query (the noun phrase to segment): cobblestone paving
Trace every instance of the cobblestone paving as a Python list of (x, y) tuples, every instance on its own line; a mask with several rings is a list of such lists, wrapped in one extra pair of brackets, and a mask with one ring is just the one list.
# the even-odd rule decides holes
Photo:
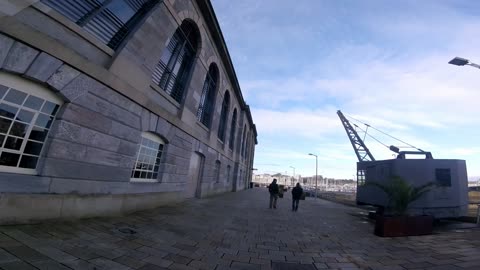
[(122, 217), (89, 219), (72, 222), (52, 222), (35, 225), (0, 226), (0, 268), (8, 270), (41, 269), (55, 270), (60, 269), (110, 269), (114, 270), (135, 269), (147, 270), (164, 269), (179, 270), (202, 269), (279, 269), (303, 270), (316, 269), (480, 269), (480, 229), (468, 229), (440, 233), (428, 236), (401, 238), (381, 238), (373, 235), (373, 225), (361, 218), (359, 209), (321, 200), (308, 199), (300, 202), (299, 212), (290, 212), (290, 196), (280, 199), (278, 209), (268, 209), (268, 194), (266, 189), (256, 189), (226, 194), (207, 199), (197, 200)]

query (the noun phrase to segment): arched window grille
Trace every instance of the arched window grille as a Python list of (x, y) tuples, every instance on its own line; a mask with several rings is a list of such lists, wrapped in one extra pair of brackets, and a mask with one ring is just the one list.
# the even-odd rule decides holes
[(175, 32), (166, 48), (164, 50), (160, 60), (155, 69), (153, 74), (152, 81), (164, 90), (179, 103), (182, 101), (184, 90), (192, 68), (199, 41), (199, 36), (198, 29), (194, 23), (188, 20), (184, 20), (179, 28)]
[(229, 142), (229, 147), (233, 152), (234, 146), (234, 142), (236, 127), (237, 115), (237, 111), (235, 108), (232, 116), (231, 125), (231, 126)]
[(244, 157), (247, 158), (248, 158), (248, 149), (250, 142), (250, 133), (249, 131), (246, 137), (245, 145), (244, 150)]
[(246, 139), (246, 126), (245, 124), (243, 131), (242, 141), (241, 146), (241, 153), (240, 153), (243, 158), (244, 156), (245, 143)]
[(210, 128), (211, 124), (211, 120), (213, 115), (215, 102), (215, 95), (216, 87), (218, 79), (218, 69), (215, 64), (211, 64), (205, 80), (200, 101), (199, 107), (197, 113), (197, 120), (199, 121), (207, 127)]
[(230, 104), (230, 96), (228, 90), (225, 94), (225, 96), (222, 103), (222, 107), (219, 125), (218, 132), (218, 138), (222, 141), (224, 141), (225, 137), (226, 130), (227, 124), (228, 112)]
[(63, 15), (99, 39), (105, 44), (114, 50), (118, 48), (121, 43), (133, 29), (142, 18), (159, 0), (42, 0), (40, 1)]

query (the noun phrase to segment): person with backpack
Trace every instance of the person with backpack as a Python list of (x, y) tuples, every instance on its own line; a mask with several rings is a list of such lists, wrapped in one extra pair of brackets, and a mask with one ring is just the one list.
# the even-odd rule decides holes
[(272, 207), (272, 205), (275, 210), (278, 197), (279, 191), (279, 187), (277, 183), (277, 179), (273, 179), (272, 183), (268, 186), (269, 191), (270, 195), (270, 201), (269, 206), (270, 210)]
[(300, 200), (303, 193), (303, 189), (301, 188), (300, 183), (297, 183), (295, 187), (293, 188), (291, 192), (292, 192), (292, 211), (296, 211), (298, 210), (299, 200)]

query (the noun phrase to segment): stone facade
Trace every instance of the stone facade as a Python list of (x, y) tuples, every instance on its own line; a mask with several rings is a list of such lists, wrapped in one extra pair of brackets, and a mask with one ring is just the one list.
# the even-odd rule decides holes
[[(232, 64), (209, 0), (159, 0), (115, 51), (111, 49), (83, 29), (40, 1), (26, 1), (12, 1), (0, 5), (0, 73), (38, 85), (63, 100), (44, 145), (34, 173), (28, 173), (0, 170), (0, 208), (8, 210), (0, 212), (0, 223), (24, 222), (46, 218), (73, 218), (129, 212), (195, 197), (199, 198), (219, 193), (244, 189), (249, 186), (257, 134), (248, 106), (243, 99)], [(172, 35), (185, 18), (196, 23), (200, 34), (200, 43), (182, 103), (178, 103), (152, 82), (152, 73)], [(157, 177), (153, 181), (145, 182), (132, 181), (131, 177), (143, 132), (153, 133), (165, 142)], [(214, 62), (220, 71), (211, 128), (206, 128), (195, 119), (208, 67)], [(227, 90), (230, 94), (230, 105), (224, 142), (217, 138), (222, 101)], [(229, 147), (232, 112), (237, 109), (237, 117), (233, 151)], [(192, 170), (194, 157), (199, 157), (199, 170)]]

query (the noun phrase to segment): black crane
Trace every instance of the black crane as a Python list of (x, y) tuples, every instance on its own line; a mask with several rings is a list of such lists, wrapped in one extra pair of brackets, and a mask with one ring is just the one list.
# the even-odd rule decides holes
[(359, 162), (370, 161), (375, 161), (375, 159), (360, 137), (356, 131), (340, 110), (338, 110), (337, 113), (345, 129), (347, 134), (356, 154), (359, 161)]
[[(337, 113), (344, 127), (348, 137), (353, 147), (359, 161), (362, 162), (375, 161), (375, 159), (365, 144), (351, 124), (346, 118), (340, 110), (338, 110)], [(413, 148), (417, 149), (419, 151), (402, 151), (397, 147), (393, 145), (389, 146), (383, 143), (372, 137), (374, 139), (392, 151), (398, 154), (396, 159), (405, 159), (407, 155), (425, 155), (425, 159), (433, 159), (431, 152), (426, 152), (392, 136), (381, 131), (377, 129), (374, 129), (392, 138), (408, 145)], [(367, 127), (367, 128), (372, 126), (364, 123)]]

